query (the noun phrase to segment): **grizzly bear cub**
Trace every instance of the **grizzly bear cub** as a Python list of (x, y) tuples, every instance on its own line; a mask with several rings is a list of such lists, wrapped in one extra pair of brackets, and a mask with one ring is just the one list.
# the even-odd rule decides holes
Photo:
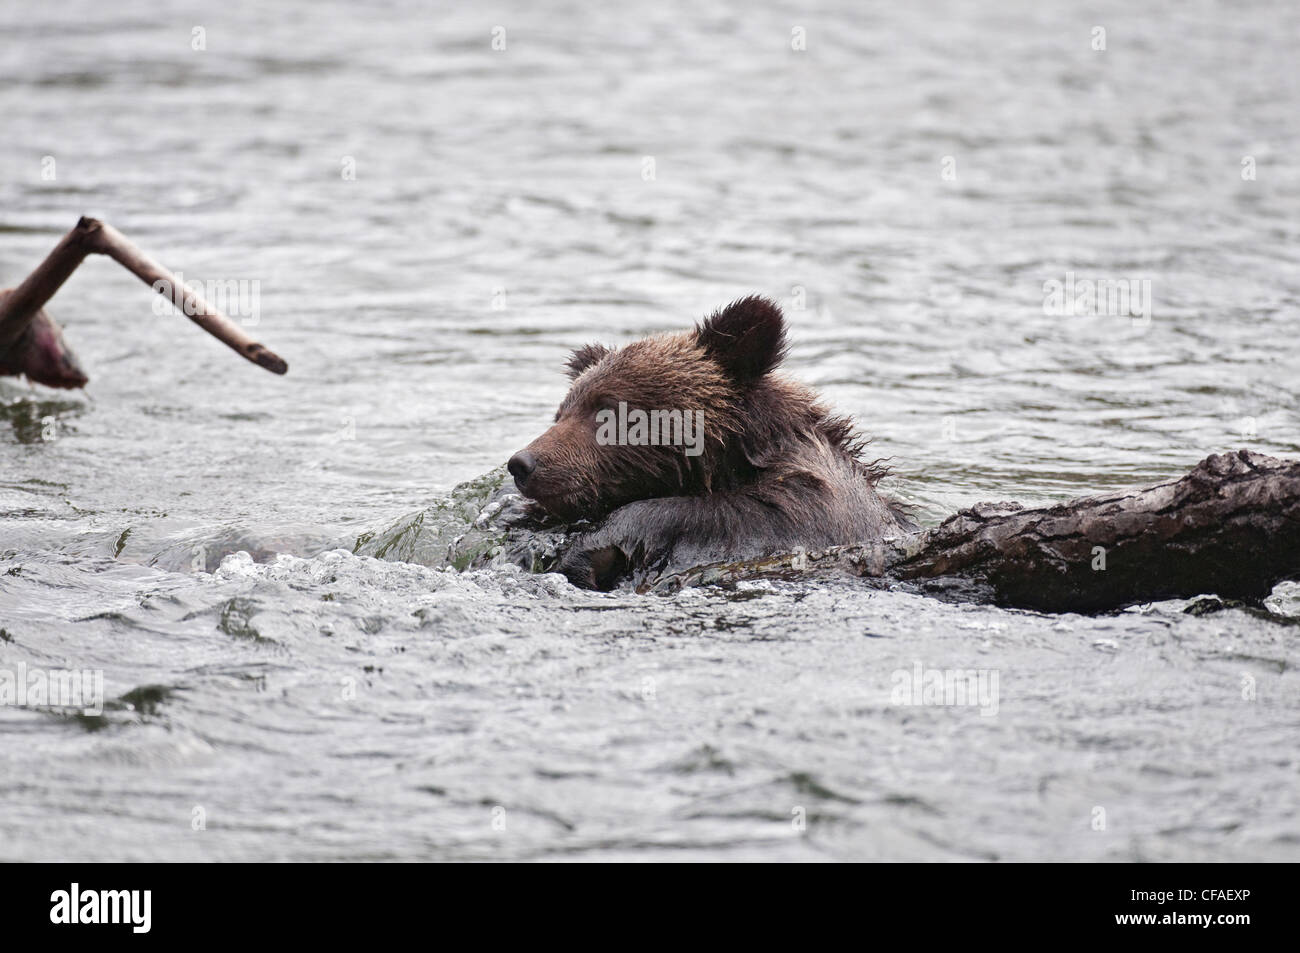
[(808, 388), (774, 373), (786, 352), (784, 319), (777, 304), (753, 295), (728, 305), (691, 331), (652, 337), (614, 349), (590, 344), (574, 352), (567, 365), (572, 384), (556, 414), (553, 426), (507, 462), (519, 491), (551, 515), (568, 522), (585, 519), (604, 523), (573, 541), (556, 568), (578, 586), (605, 590), (630, 571), (651, 572), (871, 540), (913, 529), (904, 505), (876, 493), (882, 469), (861, 459), (862, 442), (847, 419), (831, 415)]

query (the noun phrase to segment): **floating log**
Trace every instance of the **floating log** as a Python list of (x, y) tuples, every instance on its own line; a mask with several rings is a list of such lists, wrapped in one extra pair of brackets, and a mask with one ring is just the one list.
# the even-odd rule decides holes
[[(25, 375), (30, 380), (47, 386), (66, 389), (83, 387), (89, 381), (76, 356), (64, 341), (61, 329), (43, 309), (39, 309), (21, 322), (11, 322), (10, 329), (17, 328), (18, 334), (6, 347), (0, 348), (0, 375)], [(13, 291), (0, 290), (0, 311)]]
[[(62, 341), (57, 328), (42, 309), (90, 253), (106, 255), (117, 261), (171, 302), (198, 325), (250, 361), (279, 375), (287, 371), (287, 362), (248, 335), (240, 327), (107, 223), (83, 216), (20, 286), (0, 295), (0, 374), (26, 373), (31, 379), (61, 387), (82, 386), (86, 381), (75, 359)], [(77, 367), (77, 373), (50, 374), (47, 366), (52, 360), (55, 366)]]
[(931, 530), (867, 545), (857, 545), (730, 564), (715, 564), (642, 582), (642, 588), (660, 591), (695, 585), (824, 571), (847, 572), (885, 584), (895, 582), (948, 598), (1049, 612), (1097, 613), (1158, 600), (1210, 594), (1257, 603), (1280, 581), (1300, 579), (1300, 463), (1241, 450), (1206, 458), (1186, 476), (1127, 492), (1085, 497), (1052, 506), (1025, 508), (1016, 503), (981, 503), (960, 512)]

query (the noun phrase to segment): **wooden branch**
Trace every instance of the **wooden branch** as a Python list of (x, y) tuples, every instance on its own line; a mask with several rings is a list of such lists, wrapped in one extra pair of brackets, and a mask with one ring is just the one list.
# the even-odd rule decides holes
[(287, 362), (250, 337), (234, 322), (209, 304), (195, 291), (185, 286), (176, 276), (143, 252), (112, 226), (92, 219), (83, 218), (78, 227), (85, 223), (90, 225), (89, 239), (93, 250), (113, 258), (170, 301), (196, 324), (249, 360), (276, 374), (287, 373)]
[(1259, 601), (1280, 581), (1300, 578), (1300, 464), (1244, 450), (1209, 457), (1182, 478), (1123, 493), (1086, 497), (1048, 507), (1026, 509), (1015, 503), (980, 504), (960, 512), (932, 530), (879, 543), (695, 569), (649, 581), (642, 587), (658, 590), (748, 578), (827, 570), (846, 571), (883, 582), (900, 581), (948, 598), (1053, 612), (1100, 612), (1151, 601), (1208, 594)]
[[(51, 387), (69, 389), (82, 387), (89, 381), (76, 356), (63, 339), (62, 331), (43, 309), (38, 309), (30, 318), (23, 321), (19, 337), (6, 348), (0, 350), (0, 376), (22, 374), (32, 381)], [(0, 309), (13, 291), (0, 289)]]
[(44, 305), (66, 281), (88, 254), (97, 253), (113, 258), (169, 300), (194, 322), (247, 359), (277, 374), (287, 373), (287, 362), (249, 336), (235, 323), (204, 300), (200, 294), (184, 285), (175, 275), (143, 252), (112, 226), (84, 216), (22, 284), (0, 299), (0, 374), (7, 367), (19, 367), (14, 373), (23, 371), (22, 355), (14, 353), (27, 338), (29, 328), (36, 323)]
[(42, 308), (67, 280), (92, 250), (87, 241), (86, 223), (94, 220), (82, 218), (75, 227), (64, 236), (56, 246), (19, 286), (8, 293), (0, 303), (0, 356), (9, 351), (23, 336)]

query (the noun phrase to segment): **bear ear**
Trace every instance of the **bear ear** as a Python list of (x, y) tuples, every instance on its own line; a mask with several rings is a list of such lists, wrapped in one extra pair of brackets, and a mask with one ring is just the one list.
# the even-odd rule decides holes
[(611, 353), (610, 349), (602, 345), (596, 344), (588, 344), (574, 351), (566, 363), (567, 373), (570, 379), (575, 379), (584, 371)]
[(743, 383), (755, 380), (774, 369), (785, 357), (786, 347), (784, 319), (779, 306), (771, 300), (758, 296), (750, 296), (736, 301), (707, 318), (697, 329), (697, 341), (709, 356), (720, 364), (737, 381)]

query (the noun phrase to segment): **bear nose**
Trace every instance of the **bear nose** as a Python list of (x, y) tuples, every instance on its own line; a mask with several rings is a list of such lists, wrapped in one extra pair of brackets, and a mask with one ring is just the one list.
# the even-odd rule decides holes
[(517, 486), (521, 488), (537, 467), (537, 461), (533, 454), (525, 449), (512, 456), (508, 462), (507, 469), (514, 478)]

